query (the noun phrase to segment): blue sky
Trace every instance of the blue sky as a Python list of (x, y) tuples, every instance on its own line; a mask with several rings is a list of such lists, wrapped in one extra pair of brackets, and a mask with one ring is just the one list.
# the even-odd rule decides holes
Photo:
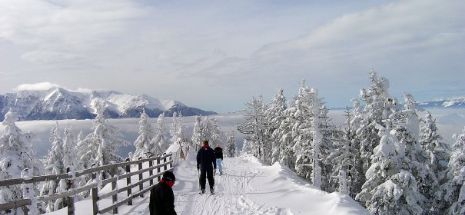
[(167, 98), (179, 100), (189, 105), (222, 112), (241, 109), (252, 96), (262, 95), (267, 99), (271, 98), (279, 88), (283, 88), (289, 97), (295, 95), (301, 79), (306, 79), (311, 87), (317, 88), (330, 107), (338, 107), (350, 104), (351, 98), (357, 97), (360, 89), (368, 86), (368, 72), (373, 69), (390, 80), (392, 94), (399, 97), (405, 92), (412, 93), (419, 101), (442, 97), (465, 96), (465, 28), (465, 2), (460, 0), (441, 1), (430, 0), (376, 1), (273, 1), (268, 0), (250, 1), (194, 1), (60, 0), (0, 0), (0, 93), (11, 92), (19, 85), (26, 83), (49, 82), (68, 88), (111, 89), (134, 94), (146, 94), (162, 99)]

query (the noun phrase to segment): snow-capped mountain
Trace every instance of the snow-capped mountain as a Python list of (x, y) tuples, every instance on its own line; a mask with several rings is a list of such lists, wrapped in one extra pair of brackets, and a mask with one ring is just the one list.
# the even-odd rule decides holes
[(20, 120), (46, 120), (69, 119), (90, 119), (94, 118), (96, 110), (96, 104), (101, 103), (105, 104), (105, 115), (110, 118), (116, 118), (139, 117), (144, 108), (147, 114), (152, 117), (156, 117), (163, 112), (166, 116), (170, 116), (175, 112), (180, 112), (183, 116), (202, 115), (211, 115), (217, 113), (210, 111), (206, 111), (196, 108), (188, 106), (180, 102), (172, 100), (161, 100), (145, 95), (130, 95), (114, 91), (94, 90), (81, 90), (73, 91), (57, 86), (52, 86), (44, 89), (17, 89), (16, 92), (0, 95), (0, 109), (1, 113), (0, 120), (2, 120), (5, 113), (10, 109), (16, 112)]
[(465, 108), (465, 97), (455, 97), (457, 98), (440, 99), (426, 102), (422, 102), (418, 104), (419, 106), (420, 107), (428, 109), (429, 108)]

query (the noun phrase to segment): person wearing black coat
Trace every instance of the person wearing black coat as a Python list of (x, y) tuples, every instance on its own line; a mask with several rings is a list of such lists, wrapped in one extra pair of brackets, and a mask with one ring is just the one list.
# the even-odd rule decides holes
[(216, 159), (216, 165), (218, 169), (220, 175), (224, 174), (223, 173), (222, 167), (223, 165), (222, 166), (223, 158), (223, 150), (218, 143), (217, 148), (216, 146), (214, 150)]
[(176, 215), (174, 203), (174, 195), (173, 191), (171, 187), (175, 184), (175, 178), (174, 174), (170, 171), (166, 171), (163, 176), (160, 182), (151, 189), (150, 200), (149, 205), (150, 215)]
[(197, 169), (200, 170), (200, 174), (199, 181), (201, 189), (201, 194), (205, 193), (206, 178), (208, 178), (208, 182), (210, 186), (210, 190), (213, 195), (214, 191), (214, 179), (213, 174), (215, 170), (216, 172), (216, 159), (214, 151), (209, 147), (208, 140), (203, 141), (203, 147), (198, 151), (197, 158)]

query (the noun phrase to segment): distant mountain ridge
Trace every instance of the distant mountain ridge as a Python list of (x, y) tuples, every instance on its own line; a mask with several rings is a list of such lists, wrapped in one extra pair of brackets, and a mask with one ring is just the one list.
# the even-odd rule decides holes
[(198, 108), (188, 106), (178, 101), (172, 100), (161, 100), (145, 95), (132, 95), (121, 93), (116, 91), (94, 90), (80, 90), (76, 91), (70, 90), (57, 86), (53, 86), (43, 89), (18, 89), (16, 92), (0, 95), (0, 120), (3, 120), (4, 114), (11, 109), (17, 113), (20, 120), (50, 120), (73, 119), (94, 119), (96, 110), (95, 109), (97, 103), (100, 102), (105, 104), (104, 114), (109, 118), (126, 118), (139, 117), (143, 110), (151, 117), (156, 117), (163, 113), (167, 116), (171, 116), (175, 112), (181, 113), (183, 116), (204, 115), (212, 115), (217, 113), (212, 111), (205, 111)]
[(456, 98), (439, 99), (431, 101), (423, 102), (418, 103), (418, 106), (422, 108), (465, 108), (465, 97), (454, 97)]

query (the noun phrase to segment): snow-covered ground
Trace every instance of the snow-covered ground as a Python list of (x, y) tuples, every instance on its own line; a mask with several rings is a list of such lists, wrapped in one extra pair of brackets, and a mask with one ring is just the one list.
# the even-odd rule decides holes
[[(175, 167), (175, 173), (177, 180), (173, 188), (175, 196), (175, 209), (179, 215), (285, 215), (312, 214), (316, 215), (330, 214), (334, 215), (353, 214), (361, 215), (369, 213), (357, 203), (349, 197), (338, 193), (329, 194), (314, 188), (290, 171), (277, 164), (270, 166), (264, 166), (256, 159), (248, 154), (233, 158), (224, 158), (224, 174), (215, 176), (215, 184), (216, 193), (212, 195), (208, 193), (203, 195), (199, 194), (198, 175), (194, 158), (196, 154), (190, 153), (186, 161), (182, 161)], [(133, 206), (122, 206), (119, 210), (120, 214), (148, 214), (149, 194), (143, 198), (134, 199)], [(91, 214), (91, 203), (89, 199), (76, 203), (77, 214)], [(66, 208), (51, 214), (59, 215), (66, 214)]]

